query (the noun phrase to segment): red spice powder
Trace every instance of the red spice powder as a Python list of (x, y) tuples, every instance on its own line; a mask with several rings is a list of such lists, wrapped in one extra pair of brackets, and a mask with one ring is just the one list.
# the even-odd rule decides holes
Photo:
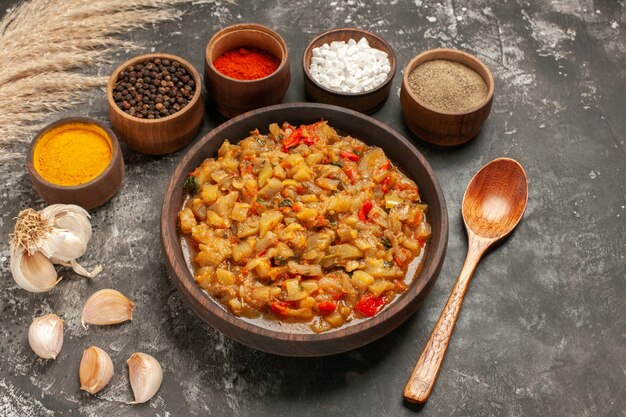
[(216, 59), (213, 64), (220, 73), (229, 77), (241, 80), (252, 80), (265, 77), (276, 71), (281, 62), (278, 59), (267, 51), (257, 48), (239, 48), (225, 53)]

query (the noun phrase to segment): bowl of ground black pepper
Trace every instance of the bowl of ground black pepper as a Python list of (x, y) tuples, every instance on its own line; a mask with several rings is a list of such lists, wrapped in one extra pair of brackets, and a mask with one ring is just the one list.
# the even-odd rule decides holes
[(257, 24), (237, 24), (225, 28), (216, 33), (208, 42), (205, 54), (204, 80), (209, 98), (219, 113), (226, 117), (230, 118), (254, 109), (281, 103), (289, 86), (291, 78), (288, 51), (285, 41), (278, 33), (265, 26)]
[(415, 135), (428, 142), (442, 146), (452, 146), (464, 143), (475, 137), (490, 113), (494, 91), (494, 81), (490, 70), (484, 63), (474, 56), (465, 52), (451, 49), (433, 49), (420, 54), (411, 60), (404, 70), (400, 99), (406, 124)]
[(130, 148), (142, 153), (155, 155), (166, 154), (179, 150), (186, 145), (195, 137), (201, 126), (204, 113), (204, 104), (201, 98), (201, 82), (200, 75), (190, 63), (177, 56), (161, 53), (154, 53), (135, 57), (121, 64), (113, 73), (108, 81), (107, 92), (111, 124), (114, 130)]

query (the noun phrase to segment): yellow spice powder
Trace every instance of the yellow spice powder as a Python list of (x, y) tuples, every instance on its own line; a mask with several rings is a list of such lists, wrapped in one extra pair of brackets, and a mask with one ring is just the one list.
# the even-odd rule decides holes
[(112, 157), (112, 148), (109, 136), (102, 128), (92, 124), (76, 122), (60, 125), (46, 132), (37, 143), (34, 150), (34, 165), (37, 172), (46, 180), (57, 185), (68, 186), (74, 186), (88, 182), (96, 177), (106, 169)]

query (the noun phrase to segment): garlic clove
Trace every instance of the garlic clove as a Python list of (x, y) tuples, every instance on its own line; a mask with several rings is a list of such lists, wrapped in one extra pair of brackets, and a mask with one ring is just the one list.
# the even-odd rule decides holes
[(85, 252), (87, 248), (87, 242), (82, 239), (73, 233), (62, 229), (53, 228), (46, 238), (40, 245), (40, 251), (49, 258), (57, 263), (68, 262), (82, 256)]
[(158, 361), (150, 355), (141, 352), (137, 352), (132, 354), (127, 361), (129, 372), (129, 377), (135, 400), (128, 404), (139, 404), (149, 401), (157, 392), (162, 382), (163, 374), (162, 368)]
[(17, 285), (26, 290), (32, 292), (41, 292), (48, 291), (58, 283), (59, 279), (55, 268), (51, 261), (44, 255), (40, 252), (36, 252), (30, 255), (20, 247), (15, 246), (11, 246), (11, 253), (10, 268), (14, 279)]
[(82, 316), (82, 323), (85, 328), (85, 324), (106, 325), (121, 323), (132, 319), (132, 315), (134, 307), (134, 303), (118, 291), (111, 289), (104, 289), (96, 292), (87, 300), (83, 309)]
[(48, 314), (34, 319), (29, 328), (28, 335), (29, 344), (34, 352), (40, 357), (44, 359), (56, 359), (63, 345), (63, 325), (64, 321), (55, 314)]
[(52, 222), (52, 226), (57, 228), (64, 229), (76, 235), (87, 242), (91, 239), (92, 231), (91, 225), (89, 220), (90, 216), (86, 210), (79, 206), (75, 205), (54, 204), (47, 207), (42, 210), (42, 213)]
[(94, 394), (98, 392), (108, 384), (112, 377), (114, 372), (113, 364), (109, 355), (103, 350), (95, 346), (90, 346), (84, 352), (80, 364), (79, 369), (80, 389), (88, 392)]

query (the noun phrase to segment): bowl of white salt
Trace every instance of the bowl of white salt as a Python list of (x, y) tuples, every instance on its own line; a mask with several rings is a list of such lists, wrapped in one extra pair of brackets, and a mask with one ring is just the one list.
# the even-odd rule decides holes
[(396, 71), (396, 58), (391, 46), (381, 37), (371, 32), (356, 28), (339, 28), (322, 33), (312, 40), (304, 51), (302, 59), (305, 91), (309, 99), (316, 102), (337, 105), (367, 114), (377, 111), (385, 104), (390, 93), (392, 81)]

